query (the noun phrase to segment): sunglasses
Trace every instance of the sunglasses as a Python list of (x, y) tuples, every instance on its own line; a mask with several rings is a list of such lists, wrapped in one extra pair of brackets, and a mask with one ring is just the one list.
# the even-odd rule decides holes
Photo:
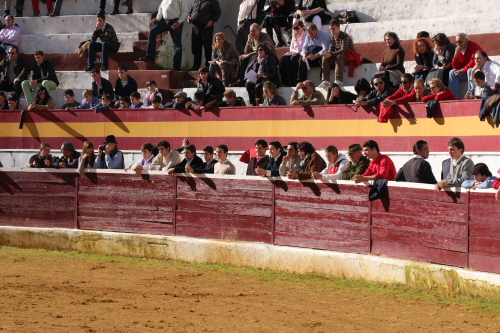
[(431, 90), (433, 90), (439, 87), (436, 86), (434, 87), (430, 87)]
[(264, 49), (263, 48), (259, 48), (258, 51), (264, 51)]
[(384, 84), (384, 82), (377, 82), (372, 84), (375, 86), (379, 86), (378, 85)]
[(18, 53), (12, 52), (8, 52), (8, 54), (16, 54)]
[(408, 81), (401, 81), (402, 84), (407, 84), (410, 82)]
[(456, 41), (456, 43), (460, 44), (464, 42), (460, 40), (461, 41)]
[(301, 28), (298, 26), (296, 27), (294, 27), (293, 30), (298, 30)]
[(302, 87), (301, 89), (304, 91), (308, 90), (307, 89), (307, 87)]

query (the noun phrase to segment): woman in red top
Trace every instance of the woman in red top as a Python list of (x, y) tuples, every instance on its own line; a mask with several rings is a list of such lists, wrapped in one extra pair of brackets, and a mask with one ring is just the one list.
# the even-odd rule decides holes
[(427, 96), (423, 97), (422, 101), (426, 103), (430, 100), (435, 100), (439, 101), (446, 100), (456, 100), (455, 96), (451, 90), (445, 86), (441, 80), (437, 78), (435, 78), (431, 80), (429, 84), (430, 88), (432, 94)]

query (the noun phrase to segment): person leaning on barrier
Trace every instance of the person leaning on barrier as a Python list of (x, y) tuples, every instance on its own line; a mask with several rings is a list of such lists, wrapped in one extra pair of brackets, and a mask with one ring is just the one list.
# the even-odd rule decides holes
[(357, 95), (354, 94), (348, 91), (343, 90), (342, 91), (341, 86), (336, 83), (331, 83), (329, 91), (329, 95), (327, 96), (327, 100), (328, 100), (327, 104), (339, 105), (352, 104), (357, 99)]
[(186, 107), (186, 103), (188, 102), (192, 102), (191, 98), (188, 98), (187, 93), (183, 91), (180, 91), (174, 95), (174, 100), (165, 104), (165, 108), (173, 108), (182, 109)]
[(78, 173), (82, 174), (84, 173), (84, 169), (91, 168), (95, 168), (95, 164), (96, 156), (94, 152), (94, 147), (93, 143), (89, 141), (85, 141), (82, 151), (81, 155), (78, 159), (78, 165), (77, 169)]
[(373, 140), (369, 140), (363, 144), (363, 154), (371, 160), (370, 164), (367, 170), (361, 175), (356, 175), (354, 178), (355, 183), (358, 183), (372, 180), (385, 179), (393, 181), (396, 174), (395, 166), (392, 160), (386, 155), (381, 154), (379, 148), (378, 143)]
[(192, 169), (197, 169), (203, 165), (202, 159), (196, 155), (196, 147), (192, 144), (184, 147), (184, 151), (185, 157), (181, 162), (175, 165), (168, 169), (168, 174), (181, 173), (189, 172), (186, 167), (192, 167)]
[[(303, 106), (316, 105), (322, 105), (326, 104), (326, 100), (324, 96), (320, 91), (316, 90), (313, 82), (307, 79), (306, 81), (298, 83), (292, 95), (290, 105), (299, 105)], [(302, 90), (303, 94), (298, 98), (298, 90)]]
[(283, 158), (285, 154), (282, 150), (282, 144), (278, 141), (271, 141), (269, 144), (269, 148), (271, 156), (268, 164), (266, 169), (258, 167), (256, 168), (255, 172), (259, 175), (263, 177), (276, 177), (280, 175), (279, 172), (280, 166), (282, 163)]
[(56, 167), (61, 168), (77, 168), (78, 166), (78, 162), (81, 155), (79, 152), (75, 151), (74, 145), (70, 142), (65, 142), (62, 144), (61, 151), (63, 155), (63, 156), (59, 158), (56, 158)]
[(296, 170), (289, 170), (286, 176), (290, 179), (297, 179), (301, 180), (312, 179), (314, 172), (320, 171), (326, 168), (326, 164), (322, 157), (318, 154), (312, 144), (306, 141), (304, 141), (298, 144), (298, 152), (302, 160), (300, 168)]
[(181, 159), (179, 152), (176, 150), (172, 150), (169, 142), (165, 140), (159, 141), (157, 145), (160, 154), (158, 154), (149, 168), (150, 170), (154, 170), (158, 169), (164, 171), (168, 171), (171, 167), (180, 163)]
[(34, 102), (29, 105), (28, 110), (44, 110), (55, 109), (55, 106), (54, 101), (50, 95), (49, 94), (47, 89), (43, 86), (40, 86), (36, 88)]
[(379, 122), (386, 123), (391, 117), (394, 113), (394, 106), (398, 104), (398, 100), (407, 98), (411, 96), (415, 96), (414, 83), (414, 79), (413, 75), (409, 73), (406, 73), (402, 75), (401, 81), (402, 87), (397, 90), (396, 92), (381, 102), (381, 106), (379, 118)]
[(135, 171), (140, 173), (140, 170), (148, 170), (150, 166), (155, 158), (155, 155), (153, 154), (154, 150), (154, 146), (150, 143), (146, 143), (141, 146), (141, 148), (142, 158), (131, 167), (132, 171)]
[(283, 160), (280, 167), (280, 176), (284, 177), (285, 176), (286, 176), (289, 170), (299, 170), (302, 159), (298, 153), (298, 143), (296, 142), (289, 142), (287, 149), (287, 155), (283, 157)]
[(225, 145), (219, 145), (216, 150), (217, 156), (219, 160), (215, 165), (214, 168), (214, 174), (224, 174), (235, 175), (236, 173), (236, 169), (234, 165), (227, 159), (228, 151), (228, 147)]
[(449, 167), (449, 171), (446, 177), (446, 179), (441, 181), (436, 184), (436, 190), (440, 190), (445, 187), (460, 186), (466, 180), (473, 180), (472, 171), (474, 165), (473, 161), (464, 155), (465, 147), (464, 142), (460, 139), (456, 137), (451, 139), (448, 143), (448, 151), (451, 158), (451, 162)]
[(349, 146), (348, 154), (350, 161), (345, 169), (342, 173), (341, 180), (354, 180), (356, 175), (361, 175), (365, 172), (368, 167), (370, 163), (369, 159), (363, 155), (363, 149), (360, 144), (353, 144)]
[(492, 174), (488, 167), (485, 163), (477, 163), (472, 170), (472, 175), (474, 176), (474, 180), (466, 180), (460, 185), (465, 188), (471, 188), (474, 190), (478, 188), (482, 189), (491, 188), (494, 182), (498, 177), (492, 176)]
[(94, 91), (91, 89), (87, 89), (83, 91), (82, 95), (84, 98), (84, 100), (82, 100), (82, 104), (72, 108), (68, 107), (67, 106), (66, 110), (69, 111), (72, 109), (78, 110), (79, 109), (84, 109), (82, 110), (90, 109), (94, 109), (94, 110), (101, 104), (101, 100), (98, 98), (94, 97)]
[(116, 139), (114, 135), (108, 135), (103, 143), (104, 145), (99, 147), (98, 151), (98, 155), (95, 162), (95, 169), (124, 169), (124, 160), (123, 153), (118, 150)]
[(218, 160), (214, 159), (213, 155), (214, 151), (212, 146), (205, 146), (203, 149), (203, 153), (205, 161), (206, 162), (203, 162), (201, 166), (197, 167), (198, 168), (191, 166), (193, 165), (186, 166), (186, 172), (192, 173), (203, 174), (213, 174), (214, 172), (214, 168)]
[(429, 156), (429, 146), (427, 142), (423, 140), (418, 140), (413, 147), (414, 156), (400, 168), (395, 177), (395, 180), (399, 182), (411, 182), (415, 183), (436, 184), (437, 182), (433, 173), (430, 163), (426, 160)]
[(262, 139), (255, 142), (255, 149), (257, 156), (252, 158), (248, 164), (247, 168), (246, 175), (254, 175), (254, 176), (258, 175), (255, 170), (258, 168), (266, 169), (270, 159), (268, 155), (266, 155), (266, 151), (268, 146), (267, 142)]
[(369, 94), (364, 97), (357, 100), (355, 104), (358, 106), (362, 106), (375, 107), (394, 93), (395, 89), (388, 87), (387, 84), (382, 77), (374, 77), (372, 83), (375, 89), (370, 92)]
[(206, 95), (208, 99), (204, 102), (207, 103), (209, 98), (212, 100), (215, 96), (216, 101), (215, 105), (206, 106), (206, 108), (214, 107), (215, 106), (222, 101), (224, 92), (225, 92), (225, 88), (222, 82), (218, 78), (210, 76), (210, 72), (208, 67), (203, 67), (198, 70), (197, 92), (202, 90)]
[(285, 99), (281, 96), (277, 94), (277, 88), (275, 84), (271, 81), (266, 81), (263, 85), (263, 101), (262, 106), (272, 106), (287, 105), (287, 103)]
[(245, 102), (244, 102), (243, 98), (237, 96), (233, 89), (229, 89), (224, 92), (224, 96), (225, 100), (218, 104), (218, 107), (237, 107), (246, 106)]
[(41, 143), (39, 153), (31, 156), (28, 161), (26, 167), (35, 168), (51, 168), (56, 166), (56, 157), (50, 154), (51, 147), (47, 142)]
[(65, 104), (62, 105), (61, 109), (62, 109), (72, 108), (80, 105), (82, 104), (74, 100), (74, 92), (72, 89), (68, 89), (64, 91), (64, 94)]
[(327, 159), (329, 163), (327, 167), (320, 172), (317, 171), (313, 173), (313, 178), (318, 180), (321, 179), (333, 179), (338, 180), (342, 179), (342, 175), (343, 171), (348, 167), (349, 161), (345, 155), (338, 152), (338, 150), (335, 146), (331, 145), (325, 149)]

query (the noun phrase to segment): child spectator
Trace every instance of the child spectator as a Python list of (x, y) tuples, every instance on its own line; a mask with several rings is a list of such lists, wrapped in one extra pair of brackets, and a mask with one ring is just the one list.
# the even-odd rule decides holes
[[(72, 109), (95, 109), (100, 105), (100, 101), (99, 99), (94, 97), (94, 91), (91, 89), (87, 89), (81, 94), (84, 98), (81, 105), (75, 107)], [(72, 108), (68, 107), (66, 109), (67, 111), (72, 110), (70, 109)]]
[(148, 107), (144, 106), (141, 108), (156, 109), (164, 109), (165, 107), (165, 106), (161, 104), (161, 99), (162, 101), (161, 95), (159, 96), (154, 96), (151, 103), (153, 104), (149, 106)]
[(74, 100), (74, 93), (72, 89), (66, 89), (64, 93), (65, 104), (60, 108), (63, 109), (72, 108), (80, 105), (82, 104)]
[(102, 96), (101, 104), (95, 108), (96, 113), (100, 113), (104, 111), (109, 110), (113, 105), (113, 101), (111, 95), (107, 94), (106, 94)]
[(149, 170), (149, 167), (152, 163), (155, 158), (153, 145), (150, 143), (146, 143), (142, 145), (141, 149), (142, 155), (142, 159), (132, 165), (131, 169), (137, 173), (140, 174), (142, 169), (143, 170)]
[(483, 189), (488, 188), (492, 188), (492, 186), (497, 177), (493, 176), (487, 165), (483, 163), (478, 163), (473, 166), (472, 172), (473, 177), (474, 175), (474, 180), (465, 180), (461, 186), (465, 188), (471, 188), (474, 190), (478, 188), (482, 188)]
[(131, 105), (131, 102), (129, 97), (124, 97), (119, 101), (120, 107), (118, 108), (123, 109), (129, 109)]
[(130, 108), (133, 109), (137, 109), (142, 107), (143, 105), (143, 103), (141, 101), (141, 97), (140, 93), (136, 92), (135, 92), (130, 95), (131, 104)]
[(476, 71), (473, 75), (473, 79), (476, 83), (476, 87), (469, 90), (466, 96), (466, 99), (479, 99), (487, 97), (492, 95), (494, 93), (493, 92), (490, 86), (486, 83), (485, 76), (484, 72), (480, 71)]
[(243, 98), (239, 97), (237, 97), (235, 92), (231, 89), (229, 89), (224, 92), (224, 95), (225, 101), (223, 101), (217, 106), (222, 107), (229, 107), (246, 106), (245, 102), (244, 102)]
[(149, 91), (144, 102), (144, 108), (148, 108), (152, 105), (152, 101), (155, 96), (159, 96), (160, 98), (160, 105), (162, 100), (162, 96), (160, 92), (158, 91), (156, 82), (153, 80), (149, 80), (151, 81), (147, 81), (146, 86)]

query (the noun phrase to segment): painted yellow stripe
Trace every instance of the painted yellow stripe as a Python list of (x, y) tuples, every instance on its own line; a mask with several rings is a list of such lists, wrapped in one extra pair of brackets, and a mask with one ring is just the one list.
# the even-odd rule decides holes
[(147, 122), (107, 123), (27, 123), (23, 130), (19, 130), (17, 123), (0, 123), (0, 137), (101, 137), (112, 133), (116, 136), (123, 137), (271, 137), (336, 137), (357, 136), (380, 137), (445, 136), (478, 136), (493, 136), (500, 135), (500, 131), (487, 122), (482, 122), (476, 117), (458, 117), (439, 119), (393, 119), (388, 123), (378, 123), (373, 119), (353, 120), (315, 120), (217, 121), (179, 122)]

